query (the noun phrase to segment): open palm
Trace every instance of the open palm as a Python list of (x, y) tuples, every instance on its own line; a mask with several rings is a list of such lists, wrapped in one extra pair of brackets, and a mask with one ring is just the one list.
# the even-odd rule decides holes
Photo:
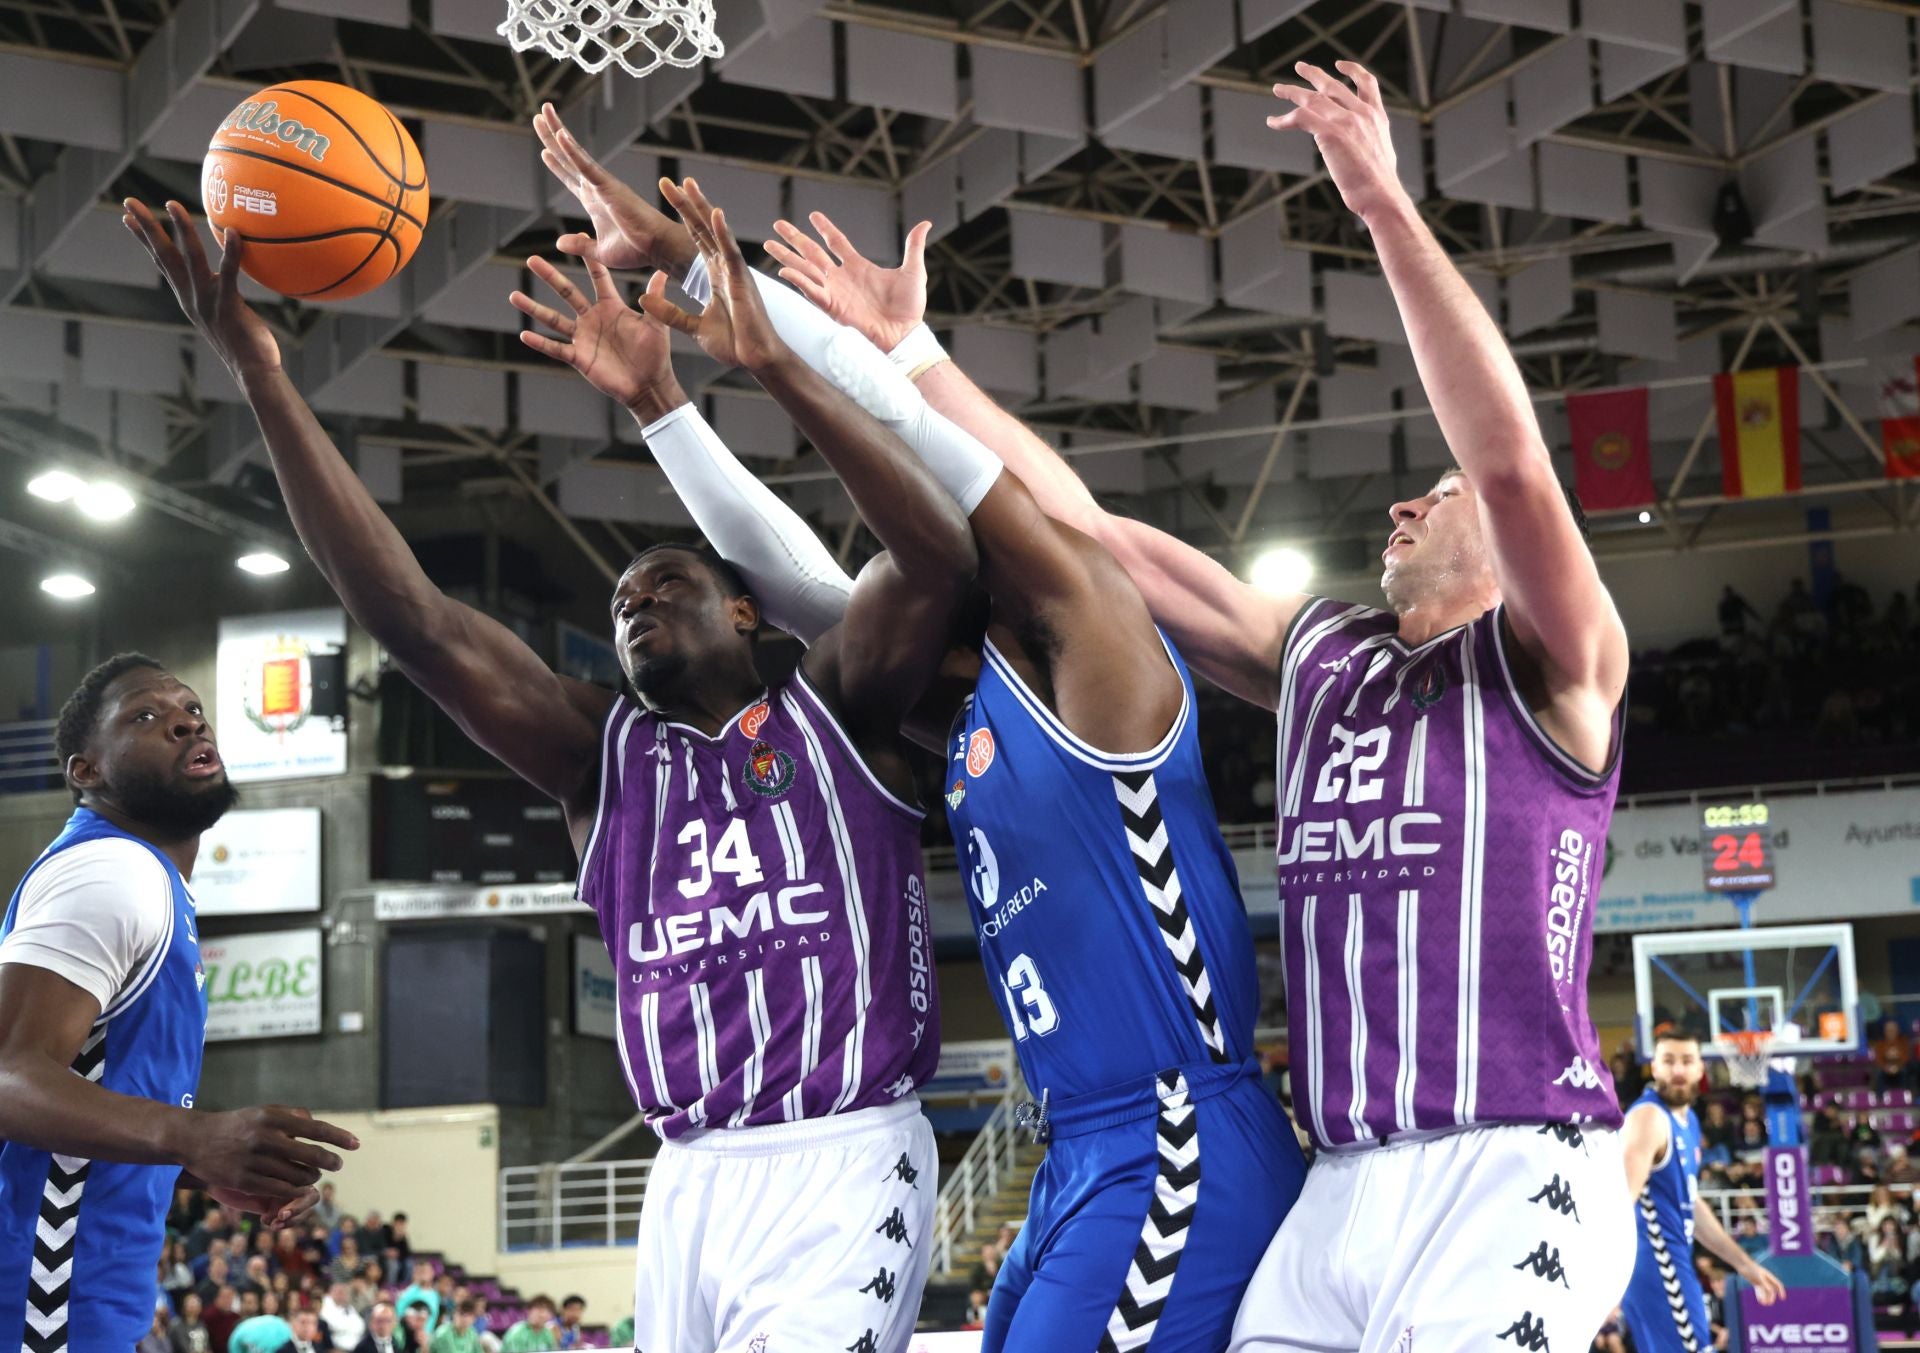
[(555, 107), (549, 102), (532, 121), (542, 145), (542, 162), (579, 202), (593, 226), (593, 235), (573, 234), (562, 236), (557, 245), (563, 252), (621, 270), (662, 265), (657, 253), (663, 233), (673, 228), (670, 220), (590, 155), (562, 122)]
[[(626, 303), (604, 265), (590, 260), (587, 267), (594, 294), (589, 296), (548, 261), (534, 257), (528, 265), (567, 305), (571, 314), (543, 304), (516, 290), (510, 303), (559, 337), (529, 329), (521, 333), (524, 344), (576, 370), (595, 388), (628, 408), (672, 381), (668, 330), (657, 321)], [(663, 293), (666, 276), (657, 273), (649, 283), (649, 293)]]
[(662, 179), (662, 192), (681, 217), (707, 266), (713, 287), (712, 303), (697, 317), (679, 309), (652, 288), (642, 302), (649, 316), (692, 337), (711, 358), (724, 364), (758, 372), (791, 353), (778, 336), (738, 244), (721, 209), (714, 207), (691, 177), (678, 185)]
[(779, 220), (774, 227), (785, 242), (768, 241), (768, 253), (781, 265), (780, 276), (836, 321), (859, 332), (884, 351), (890, 351), (920, 323), (926, 309), (927, 283), (924, 254), (931, 223), (918, 223), (908, 235), (901, 267), (884, 268), (865, 258), (825, 213), (815, 212), (808, 217), (825, 242), (824, 246), (789, 221)]

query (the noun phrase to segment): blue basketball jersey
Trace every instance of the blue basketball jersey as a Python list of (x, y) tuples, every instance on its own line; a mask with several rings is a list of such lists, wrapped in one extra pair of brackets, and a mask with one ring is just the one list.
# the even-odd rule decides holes
[(1158, 747), (1135, 755), (1105, 754), (1075, 736), (1021, 680), (1004, 656), (989, 641), (975, 693), (956, 722), (945, 797), (982, 956), (1030, 1089), (1054, 1102), (1135, 1082), (1149, 1100), (1154, 1074), (1195, 1063), (1240, 1065), (1250, 1057), (1258, 993), (1250, 930), (1232, 859), (1221, 837), (1202, 765), (1191, 681), (1176, 652), (1167, 650), (1184, 688), (1179, 715)]
[(1702, 1290), (1693, 1266), (1694, 1208), (1698, 1196), (1702, 1135), (1697, 1114), (1674, 1114), (1650, 1084), (1629, 1110), (1629, 1114), (1649, 1104), (1665, 1117), (1670, 1135), (1666, 1159), (1653, 1171), (1636, 1202), (1638, 1249), (1633, 1275), (1622, 1304), (1636, 1348), (1642, 1353), (1701, 1353), (1713, 1344)]
[[(9, 1142), (0, 1142), (0, 1349), (130, 1349), (152, 1326), (156, 1294), (155, 1271), (178, 1169), (172, 1166), (138, 1165), (55, 1155)], [(86, 1039), (72, 1069), (112, 1091), (190, 1108), (200, 1072), (207, 1014), (193, 900), (176, 868), (159, 850), (138, 841), (160, 859), (170, 881), (177, 922), (169, 937), (103, 1012)], [(56, 853), (111, 836), (139, 841), (86, 808), (77, 808), (63, 830), (23, 878), (0, 921), (0, 940), (12, 932), (26, 881)]]

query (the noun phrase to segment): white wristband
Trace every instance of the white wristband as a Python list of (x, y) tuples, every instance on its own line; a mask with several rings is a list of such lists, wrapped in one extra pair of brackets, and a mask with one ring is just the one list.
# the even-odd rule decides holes
[(888, 355), (894, 367), (910, 377), (950, 357), (927, 324), (923, 322), (916, 325), (892, 350)]

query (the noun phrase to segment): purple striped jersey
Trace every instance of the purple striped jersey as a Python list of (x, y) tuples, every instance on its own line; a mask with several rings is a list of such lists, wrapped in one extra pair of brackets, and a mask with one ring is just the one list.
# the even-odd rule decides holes
[(617, 972), (619, 1054), (635, 1101), (660, 1136), (670, 1140), (697, 1129), (751, 1126), (825, 1116), (893, 1102), (932, 1076), (938, 1056), (939, 1026), (919, 835), (922, 815), (882, 787), (805, 677), (797, 675), (730, 719), (717, 738), (657, 716), (625, 698), (616, 700), (603, 735), (599, 807), (580, 870), (579, 896), (595, 910)]
[(1315, 598), (1296, 617), (1283, 648), (1276, 779), (1278, 881), (1295, 1115), (1319, 1146), (1339, 1148), (1471, 1124), (1573, 1122), (1616, 1127), (1622, 1119), (1586, 1002), (1594, 903), (1604, 866), (1619, 758), (1597, 776), (1560, 751), (1537, 724), (1516, 686), (1499, 608), (1413, 649), (1400, 642), (1392, 613)]

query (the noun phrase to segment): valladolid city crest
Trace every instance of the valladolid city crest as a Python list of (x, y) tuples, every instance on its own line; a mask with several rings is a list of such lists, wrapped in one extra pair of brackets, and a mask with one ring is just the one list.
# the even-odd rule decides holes
[(751, 747), (742, 771), (742, 780), (746, 788), (759, 795), (771, 798), (783, 794), (793, 783), (795, 776), (795, 764), (791, 755), (762, 740), (756, 740)]
[(264, 733), (283, 735), (296, 731), (306, 723), (312, 712), (312, 680), (308, 646), (298, 638), (281, 635), (264, 642), (244, 681), (243, 710), (248, 720)]

